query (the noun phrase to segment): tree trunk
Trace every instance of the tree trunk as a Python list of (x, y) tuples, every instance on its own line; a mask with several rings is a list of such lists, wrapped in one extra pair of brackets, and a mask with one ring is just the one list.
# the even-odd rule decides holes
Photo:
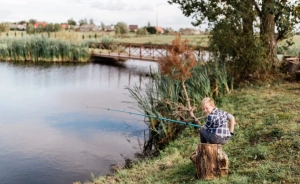
[(274, 5), (275, 7), (273, 0), (263, 0), (263, 6), (262, 4), (263, 9), (262, 10), (262, 14), (260, 18), (261, 20), (261, 28), (260, 39), (261, 37), (265, 50), (266, 48), (267, 59), (270, 64), (269, 66), (273, 66), (274, 64), (274, 62), (278, 62), (277, 53), (277, 43), (275, 35), (275, 29), (274, 10), (275, 12)]
[(199, 120), (195, 117), (193, 110), (194, 112), (194, 110), (191, 105), (190, 102), (190, 100), (188, 96), (185, 84), (185, 80), (181, 79), (183, 89), (184, 95), (186, 99), (186, 103), (188, 104), (186, 104), (190, 115), (193, 119), (196, 124), (200, 124)]
[(216, 178), (216, 177), (220, 177), (228, 175), (228, 166), (229, 164), (228, 157), (224, 151), (222, 151), (222, 145), (218, 144), (198, 144), (196, 150), (190, 157), (196, 168), (198, 179), (206, 180), (210, 180)]

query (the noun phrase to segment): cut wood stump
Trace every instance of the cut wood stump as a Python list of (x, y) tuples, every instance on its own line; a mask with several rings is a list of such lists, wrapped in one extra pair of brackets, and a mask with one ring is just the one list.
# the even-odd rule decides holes
[(295, 72), (296, 77), (296, 81), (300, 81), (300, 70), (299, 70)]
[(229, 163), (227, 154), (222, 150), (222, 145), (218, 144), (198, 144), (196, 149), (195, 151), (190, 157), (194, 165), (195, 165), (198, 179), (206, 180), (210, 180), (216, 178), (216, 177), (220, 177), (228, 175), (228, 167)]

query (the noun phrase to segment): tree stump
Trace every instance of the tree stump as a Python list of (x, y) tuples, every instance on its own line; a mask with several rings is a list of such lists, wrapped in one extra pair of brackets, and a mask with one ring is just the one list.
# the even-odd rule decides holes
[(296, 77), (296, 81), (300, 81), (300, 70), (299, 70), (295, 72)]
[(206, 180), (210, 180), (216, 178), (216, 177), (220, 177), (228, 175), (228, 167), (229, 163), (227, 154), (222, 150), (222, 145), (218, 144), (198, 144), (196, 149), (194, 153), (190, 156), (190, 158), (194, 164), (195, 165), (198, 179)]

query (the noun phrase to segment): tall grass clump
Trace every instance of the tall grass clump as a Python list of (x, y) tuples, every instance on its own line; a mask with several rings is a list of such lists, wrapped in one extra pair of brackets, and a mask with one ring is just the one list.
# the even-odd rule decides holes
[(15, 38), (0, 38), (0, 60), (5, 61), (30, 61), (37, 62), (41, 61), (62, 62), (85, 62), (89, 60), (88, 45), (84, 43), (76, 44), (72, 42), (67, 42), (52, 38), (47, 38), (43, 36), (25, 36), (27, 37)]
[[(162, 117), (164, 117), (175, 120), (198, 124), (201, 120), (200, 115), (201, 117), (201, 102), (204, 97), (210, 97), (217, 98), (231, 92), (229, 85), (230, 80), (227, 74), (225, 64), (217, 61), (204, 62), (200, 61), (195, 62), (188, 72), (186, 70), (186, 64), (181, 65), (177, 62), (182, 62), (181, 59), (186, 58), (179, 55), (171, 55), (170, 58), (162, 58), (162, 62), (169, 66), (172, 59), (180, 57), (175, 63), (179, 70), (172, 68), (164, 68), (160, 67), (158, 73), (154, 74), (152, 80), (146, 85), (146, 89), (143, 91), (138, 87), (128, 88), (131, 98), (135, 100), (139, 108), (143, 110), (148, 115)], [(152, 146), (163, 146), (171, 140), (178, 136), (180, 132), (184, 129), (184, 126), (174, 123), (150, 118), (149, 121), (150, 136), (145, 148), (147, 150)], [(178, 48), (178, 45), (173, 45), (173, 49)], [(184, 76), (182, 79), (182, 74), (188, 74), (188, 77)], [(168, 74), (165, 73), (167, 69)], [(184, 51), (183, 54), (187, 54)]]

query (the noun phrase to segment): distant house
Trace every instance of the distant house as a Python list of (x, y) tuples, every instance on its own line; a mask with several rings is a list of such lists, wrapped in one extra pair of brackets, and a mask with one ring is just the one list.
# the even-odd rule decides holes
[(171, 34), (171, 35), (175, 34), (175, 31), (171, 28), (166, 28), (164, 32), (166, 34)]
[(96, 31), (98, 30), (97, 26), (94, 24), (84, 24), (79, 27), (79, 31), (83, 32)]
[(61, 24), (61, 28), (64, 29), (69, 29), (70, 27), (70, 25), (66, 24)]
[(186, 35), (195, 35), (200, 34), (200, 31), (196, 29), (192, 28), (184, 28), (186, 29), (182, 29), (181, 32), (180, 30), (181, 34)]
[(138, 29), (138, 25), (129, 25), (129, 31), (132, 32), (136, 32)]
[(164, 29), (162, 27), (156, 26), (155, 28), (157, 32), (158, 33), (163, 34), (164, 33)]
[(40, 26), (45, 27), (46, 26), (46, 22), (37, 22), (34, 24), (34, 28), (36, 28)]
[(74, 30), (76, 31), (79, 31), (79, 27), (81, 27), (77, 25), (73, 25), (69, 28)]
[(107, 25), (109, 26), (105, 26), (105, 31), (110, 32), (116, 31), (115, 30), (114, 25)]
[(10, 25), (9, 23), (9, 26), (10, 30), (14, 30), (18, 28), (18, 25), (16, 24), (11, 23)]
[(27, 24), (25, 23), (23, 24), (19, 24), (18, 27), (19, 30), (26, 30), (27, 28)]
[(27, 24), (26, 23), (22, 24), (11, 24), (13, 23), (9, 24), (10, 30), (26, 30)]

